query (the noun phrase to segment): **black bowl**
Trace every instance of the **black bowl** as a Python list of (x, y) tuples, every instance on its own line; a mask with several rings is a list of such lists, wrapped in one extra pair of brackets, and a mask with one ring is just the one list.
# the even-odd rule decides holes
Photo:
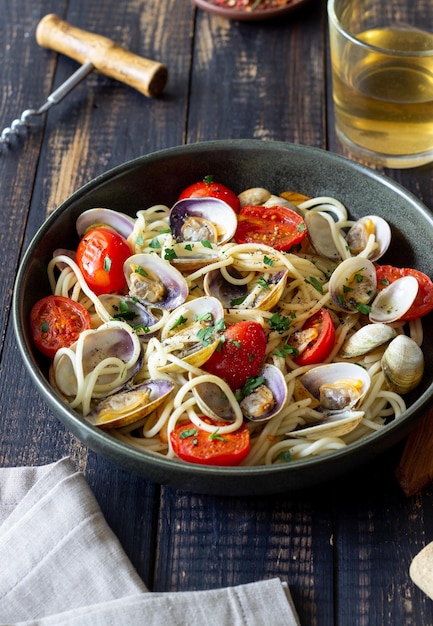
[(285, 143), (250, 140), (228, 140), (181, 146), (146, 155), (108, 171), (82, 187), (58, 207), (37, 232), (24, 257), (17, 278), (13, 301), (14, 324), (18, 344), (26, 366), (39, 392), (65, 426), (90, 448), (117, 464), (154, 482), (177, 486), (200, 493), (235, 495), (271, 494), (305, 488), (338, 476), (378, 456), (406, 436), (427, 407), (433, 396), (433, 336), (426, 333), (423, 348), (426, 359), (425, 375), (420, 386), (406, 398), (409, 407), (402, 416), (361, 441), (328, 455), (279, 465), (235, 468), (211, 467), (182, 463), (139, 451), (122, 443), (87, 423), (61, 400), (47, 382), (47, 364), (34, 349), (29, 328), (29, 312), (35, 301), (50, 292), (45, 269), (54, 249), (59, 247), (74, 248), (78, 242), (74, 225), (79, 214), (90, 207), (101, 206), (119, 210), (135, 216), (137, 210), (156, 203), (173, 204), (182, 189), (210, 174), (238, 192), (252, 186), (262, 186), (276, 193), (291, 189), (310, 196), (333, 196), (341, 200), (347, 207), (352, 219), (373, 213), (383, 217), (390, 223), (393, 235), (391, 250), (382, 262), (413, 267), (433, 276), (433, 257), (431, 250), (432, 217), (428, 210), (410, 193), (381, 174), (337, 155), (317, 149)]

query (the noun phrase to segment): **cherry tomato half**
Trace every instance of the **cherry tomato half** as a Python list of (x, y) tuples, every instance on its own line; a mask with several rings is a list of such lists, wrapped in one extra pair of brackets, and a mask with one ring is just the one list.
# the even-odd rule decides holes
[(239, 223), (234, 238), (238, 244), (251, 243), (255, 243), (268, 245), (280, 251), (286, 251), (296, 245), (300, 244), (307, 235), (307, 227), (302, 217), (294, 211), (284, 206), (274, 206), (270, 207), (260, 206), (244, 206), (239, 213)]
[(242, 388), (249, 377), (257, 376), (262, 366), (266, 347), (266, 333), (259, 322), (243, 321), (231, 325), (224, 331), (221, 349), (217, 349), (203, 366), (207, 372), (216, 375), (225, 380), (232, 390)]
[(200, 197), (214, 197), (224, 201), (237, 213), (240, 211), (240, 202), (238, 196), (230, 189), (224, 185), (214, 181), (213, 176), (206, 176), (203, 180), (195, 183), (187, 187), (179, 196), (179, 200), (192, 197), (195, 198)]
[(36, 302), (30, 313), (30, 325), (34, 343), (37, 348), (48, 357), (53, 358), (58, 349), (72, 345), (83, 331), (91, 328), (91, 319), (87, 310), (79, 303), (67, 297), (55, 295), (49, 295)]
[(88, 285), (96, 295), (115, 292), (122, 292), (126, 286), (126, 281), (123, 270), (124, 261), (131, 255), (131, 250), (126, 240), (118, 233), (105, 228), (95, 228), (84, 235), (79, 244), (76, 253), (76, 261)]
[(398, 321), (407, 321), (421, 317), (433, 310), (433, 283), (427, 275), (417, 270), (409, 268), (400, 268), (388, 265), (376, 266), (377, 287), (379, 291), (387, 286), (387, 285), (404, 276), (414, 276), (418, 282), (418, 292), (414, 302), (409, 309)]
[(294, 361), (297, 365), (302, 366), (319, 363), (323, 362), (330, 353), (335, 343), (335, 331), (332, 317), (327, 309), (323, 308), (306, 321), (299, 334), (299, 342), (302, 342), (303, 336), (308, 343), (306, 347)]
[(219, 426), (227, 425), (227, 422), (212, 420), (205, 416), (201, 416), (202, 420), (216, 427), (212, 433), (196, 427), (191, 420), (180, 424), (170, 433), (170, 440), (174, 451), (182, 460), (192, 463), (217, 466), (236, 466), (246, 457), (250, 449), (250, 439), (248, 427), (244, 424), (236, 431), (219, 435), (218, 430)]

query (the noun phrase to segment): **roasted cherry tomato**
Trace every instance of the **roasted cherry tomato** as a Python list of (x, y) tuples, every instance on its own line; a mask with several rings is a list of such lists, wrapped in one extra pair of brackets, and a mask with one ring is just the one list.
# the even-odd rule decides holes
[(219, 435), (218, 428), (227, 425), (228, 422), (212, 420), (205, 416), (201, 416), (202, 420), (216, 427), (212, 433), (196, 427), (191, 420), (180, 424), (170, 433), (170, 440), (174, 451), (182, 460), (192, 463), (217, 466), (234, 466), (239, 464), (248, 454), (250, 447), (250, 440), (249, 431), (245, 423), (236, 431)]
[(213, 176), (206, 176), (203, 180), (193, 184), (186, 188), (179, 197), (179, 200), (187, 198), (215, 197), (224, 201), (237, 213), (240, 211), (240, 202), (238, 196), (230, 189), (224, 185), (214, 181)]
[(216, 350), (203, 366), (207, 372), (216, 375), (225, 380), (232, 390), (242, 388), (249, 377), (257, 376), (262, 366), (266, 347), (266, 335), (264, 329), (258, 322), (248, 321), (242, 321), (229, 326), (224, 332), (221, 348)]
[(79, 244), (76, 253), (76, 261), (89, 287), (98, 295), (114, 292), (121, 292), (127, 287), (123, 269), (124, 262), (132, 253), (127, 241), (117, 232), (104, 228), (95, 228), (84, 235)]
[(433, 310), (433, 283), (427, 275), (417, 270), (409, 268), (400, 268), (388, 265), (376, 266), (377, 286), (379, 290), (384, 289), (387, 285), (404, 276), (412, 276), (416, 278), (418, 282), (418, 292), (414, 302), (409, 309), (398, 321), (406, 321), (424, 316)]
[(87, 310), (79, 303), (67, 297), (55, 295), (49, 295), (36, 302), (31, 311), (30, 316), (31, 331), (35, 345), (46, 356), (53, 358), (58, 349), (72, 345), (83, 331), (91, 328), (91, 319)]
[(301, 330), (295, 333), (295, 337), (297, 346), (307, 343), (306, 346), (294, 360), (297, 365), (302, 366), (319, 363), (323, 362), (330, 353), (334, 345), (335, 339), (335, 331), (332, 317), (327, 309), (321, 308), (317, 313), (307, 320)]
[(280, 251), (286, 251), (295, 246), (301, 244), (307, 233), (307, 227), (302, 217), (294, 211), (284, 206), (274, 206), (270, 207), (260, 206), (244, 206), (239, 213), (239, 223), (234, 238), (238, 244), (251, 243), (264, 244), (272, 247)]

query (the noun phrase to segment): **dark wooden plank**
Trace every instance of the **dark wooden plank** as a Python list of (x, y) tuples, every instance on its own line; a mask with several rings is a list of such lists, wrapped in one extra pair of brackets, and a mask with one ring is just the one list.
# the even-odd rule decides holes
[(188, 142), (230, 138), (250, 138), (287, 141), (320, 147), (325, 146), (325, 134), (323, 114), (325, 97), (323, 74), (324, 42), (320, 34), (321, 12), (320, 2), (312, 2), (304, 9), (300, 10), (284, 21), (256, 22), (239, 22), (226, 20), (198, 11), (191, 88), (191, 101), (188, 128)]

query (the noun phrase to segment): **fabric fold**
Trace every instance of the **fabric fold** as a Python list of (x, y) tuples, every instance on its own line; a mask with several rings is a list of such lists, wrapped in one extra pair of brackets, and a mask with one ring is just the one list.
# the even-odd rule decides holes
[(68, 458), (49, 465), (38, 467), (0, 469), (0, 625), (17, 626), (117, 626), (121, 624), (155, 626), (261, 626), (266, 623), (275, 626), (295, 626), (299, 624), (288, 587), (277, 578), (215, 590), (157, 593), (149, 592), (124, 552), (117, 538), (107, 524), (101, 510), (82, 473), (77, 472)]

